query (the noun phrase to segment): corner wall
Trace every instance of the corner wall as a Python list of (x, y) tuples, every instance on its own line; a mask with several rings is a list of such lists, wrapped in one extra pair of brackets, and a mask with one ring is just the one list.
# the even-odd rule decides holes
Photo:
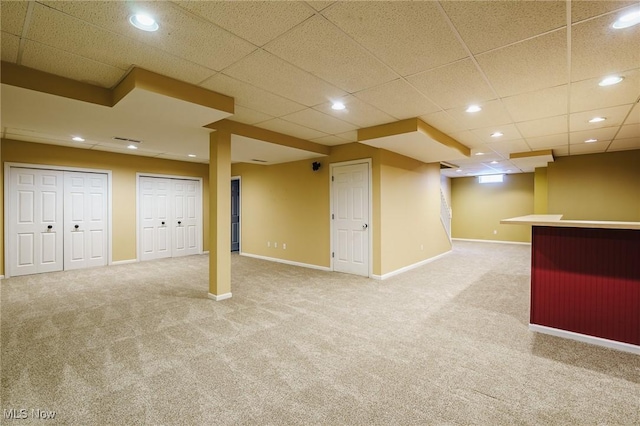
[(529, 173), (505, 175), (504, 183), (479, 184), (477, 177), (452, 178), (452, 238), (491, 240), (517, 242), (530, 242), (530, 227), (524, 226), (501, 225), (500, 220), (508, 218), (533, 214), (534, 210), (534, 173)]
[[(199, 177), (203, 179), (203, 250), (209, 250), (209, 204), (208, 165), (204, 164), (160, 159), (61, 146), (25, 142), (3, 139), (1, 143), (2, 157), (2, 176), (4, 177), (4, 162), (49, 165), (112, 170), (112, 261), (136, 259), (136, 221), (136, 173), (147, 173)], [(0, 242), (0, 263), (4, 275), (4, 238)], [(0, 199), (4, 200), (4, 184), (0, 188), (1, 194)], [(4, 207), (0, 212), (4, 213)]]
[(583, 155), (558, 158), (547, 166), (548, 194), (548, 213), (553, 214), (563, 214), (563, 219), (578, 220), (640, 221), (640, 150), (633, 150), (608, 153)]

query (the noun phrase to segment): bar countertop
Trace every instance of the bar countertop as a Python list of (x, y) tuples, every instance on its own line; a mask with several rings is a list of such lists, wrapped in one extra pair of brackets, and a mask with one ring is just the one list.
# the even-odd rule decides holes
[(611, 229), (623, 229), (640, 230), (640, 222), (606, 221), (569, 220), (562, 220), (562, 215), (529, 215), (500, 220), (500, 224), (513, 224), (539, 226), (558, 227), (588, 228)]

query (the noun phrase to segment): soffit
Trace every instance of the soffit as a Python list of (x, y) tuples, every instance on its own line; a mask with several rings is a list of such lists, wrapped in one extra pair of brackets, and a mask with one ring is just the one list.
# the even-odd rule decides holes
[(301, 160), (324, 157), (324, 155), (304, 150), (266, 142), (266, 141), (255, 139), (239, 135), (231, 134), (231, 162), (236, 163), (241, 162), (268, 165)]

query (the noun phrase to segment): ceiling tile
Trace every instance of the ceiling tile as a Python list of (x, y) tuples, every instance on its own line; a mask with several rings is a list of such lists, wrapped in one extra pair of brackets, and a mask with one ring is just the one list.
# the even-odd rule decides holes
[(563, 29), (515, 44), (479, 55), (477, 59), (481, 67), (500, 96), (504, 97), (522, 93), (530, 92), (544, 88), (558, 86), (567, 83), (567, 77), (566, 30)]
[(303, 3), (297, 2), (263, 1), (252, 1), (248, 2), (240, 1), (220, 2), (198, 1), (184, 2), (175, 2), (180, 6), (233, 33), (258, 46), (262, 46), (268, 42), (281, 35), (313, 15), (313, 10)]
[(445, 133), (450, 133), (459, 132), (465, 129), (460, 123), (454, 120), (452, 116), (448, 113), (444, 111), (436, 112), (421, 116), (419, 118), (428, 124), (437, 129)]
[(561, 134), (557, 134), (549, 135), (527, 138), (526, 140), (528, 144), (533, 150), (546, 149), (551, 149), (560, 146), (564, 145), (568, 145), (567, 134), (562, 132)]
[(609, 146), (607, 150), (609, 152), (616, 151), (629, 150), (640, 149), (640, 136), (635, 138), (625, 139), (617, 139), (612, 142)]
[(475, 65), (469, 58), (412, 76), (406, 79), (436, 104), (444, 109), (448, 109), (464, 105), (479, 103), (493, 99), (497, 97)]
[(488, 145), (490, 149), (507, 157), (512, 153), (523, 152), (528, 152), (532, 150), (527, 143), (521, 139), (519, 140), (510, 141), (502, 142), (496, 142)]
[(271, 120), (259, 123), (258, 127), (296, 137), (309, 140), (327, 136), (328, 134), (299, 125), (279, 118), (276, 118)]
[(567, 114), (568, 85), (559, 86), (541, 89), (536, 91), (508, 97), (503, 99), (504, 104), (508, 111), (516, 122), (527, 121), (553, 116)]
[(568, 124), (567, 115), (561, 115), (563, 116), (558, 116), (516, 123), (516, 125), (522, 136), (528, 139), (534, 137), (564, 133), (568, 132)]
[(311, 141), (325, 145), (330, 146), (340, 145), (348, 143), (345, 139), (339, 137), (334, 135), (330, 135), (330, 136), (321, 137), (321, 138), (312, 139)]
[(605, 141), (603, 142), (587, 143), (572, 145), (568, 148), (571, 155), (581, 154), (598, 153), (605, 152), (609, 145), (610, 141)]
[(465, 130), (466, 131), (452, 133), (449, 135), (453, 138), (464, 145), (470, 148), (476, 148), (484, 146), (484, 142), (473, 133), (471, 131)]
[(631, 124), (625, 125), (620, 127), (619, 131), (616, 136), (616, 139), (621, 139), (636, 138), (640, 137), (640, 124)]
[(409, 75), (439, 66), (467, 57), (467, 54), (442, 15), (436, 2), (339, 2), (321, 13), (346, 33), (403, 76)]
[(617, 127), (606, 127), (608, 128), (603, 128), (587, 130), (572, 132), (569, 135), (570, 144), (583, 144), (586, 140), (591, 139), (596, 139), (598, 142), (611, 141), (619, 128)]
[[(471, 130), (483, 143), (491, 144), (495, 142), (509, 141), (511, 140), (522, 139), (522, 136), (514, 124), (505, 124), (503, 125), (493, 126), (485, 128)], [(491, 134), (499, 131), (504, 135), (497, 137), (492, 137)]]
[[(147, 49), (151, 46), (175, 56), (214, 70), (220, 70), (235, 62), (255, 49), (253, 45), (203, 20), (172, 6), (170, 2), (152, 2), (142, 3), (144, 9), (154, 16), (161, 27), (157, 32), (151, 33), (135, 29), (127, 20), (132, 9), (124, 2), (91, 3), (83, 2), (49, 2), (48, 5), (63, 12), (57, 12), (51, 8), (38, 5), (34, 10), (34, 16), (29, 32), (41, 33), (54, 24), (54, 31), (58, 34), (68, 33), (66, 27), (59, 27), (61, 21), (74, 18), (73, 29), (80, 24), (78, 20), (85, 21), (84, 25), (91, 24), (87, 32), (92, 40), (81, 38), (78, 34), (70, 33), (74, 38), (76, 43), (80, 42), (87, 43), (96, 42), (101, 32), (117, 33), (128, 38), (127, 45), (133, 39), (146, 45)], [(125, 45), (117, 52), (127, 51), (129, 46)], [(102, 31), (95, 27), (100, 27)]]
[[(130, 68), (133, 64), (157, 73), (191, 83), (198, 83), (211, 75), (213, 71), (197, 64), (179, 58), (140, 42), (97, 27), (81, 21), (71, 16), (56, 11), (40, 4), (35, 4), (28, 35), (29, 39), (102, 63), (126, 70)], [(96, 48), (96, 46), (109, 46), (109, 48)], [(74, 3), (72, 2), (55, 2), (55, 4), (62, 3)], [(73, 32), (67, 29), (73, 27)]]
[(124, 75), (126, 71), (98, 62), (94, 61), (78, 56), (31, 41), (25, 39), (24, 52), (22, 58), (22, 65), (53, 74), (96, 85), (103, 87), (113, 87)]
[(475, 54), (490, 50), (547, 32), (562, 27), (566, 25), (566, 1), (543, 1), (539, 2), (527, 1), (443, 1), (441, 4), (470, 50)]
[(320, 11), (335, 3), (335, 1), (319, 1), (313, 0), (311, 1), (307, 1), (306, 3), (312, 7), (317, 11)]
[(27, 13), (29, 3), (24, 1), (2, 1), (0, 4), (0, 26), (3, 32), (9, 33), (20, 37), (22, 34), (24, 23)]
[(19, 37), (12, 34), (6, 33), (4, 31), (0, 33), (0, 38), (1, 46), (0, 44), (1, 55), (2, 61), (4, 61), (12, 63), (16, 63), (17, 61), (19, 49), (19, 44), (20, 40)]
[(397, 74), (356, 43), (336, 27), (320, 16), (316, 16), (309, 19), (286, 34), (265, 46), (266, 50), (291, 63), (351, 93), (388, 82), (396, 78)]
[(357, 131), (353, 130), (355, 131), (344, 132), (344, 133), (337, 134), (335, 135), (343, 139), (347, 142), (356, 142), (357, 140)]
[[(632, 105), (623, 105), (618, 107), (603, 108), (584, 112), (574, 113), (570, 115), (570, 130), (571, 132), (583, 130), (588, 130), (607, 127), (612, 127), (621, 125), (624, 119), (631, 109)], [(589, 120), (595, 117), (606, 117), (605, 121), (594, 123), (589, 123)]]
[(202, 83), (201, 86), (219, 93), (234, 97), (235, 104), (250, 108), (256, 111), (274, 116), (280, 116), (304, 109), (305, 106), (239, 80), (233, 78), (221, 73), (219, 73)]
[(258, 123), (272, 119), (274, 117), (270, 115), (248, 108), (241, 106), (236, 104), (234, 110), (234, 115), (230, 119), (234, 121), (252, 125)]
[(334, 100), (342, 102), (345, 106), (345, 110), (335, 110), (331, 108), (333, 102), (328, 102), (315, 106), (314, 109), (342, 120), (353, 124), (359, 127), (368, 127), (395, 121), (393, 117), (385, 113), (363, 101), (352, 95), (350, 95)]
[(606, 1), (592, 0), (572, 0), (571, 7), (572, 23), (573, 23), (600, 15), (606, 13), (637, 3), (637, 0), (621, 1), (610, 0)]
[(640, 123), (640, 102), (637, 102), (633, 108), (631, 112), (624, 122), (625, 125), (628, 124)]
[(626, 70), (638, 68), (640, 64), (640, 26), (638, 25), (616, 31), (611, 26), (618, 14), (605, 16), (573, 25), (572, 30), (571, 81), (577, 81), (597, 77), (601, 77), (613, 73), (622, 72)]
[(333, 98), (339, 98), (347, 93), (300, 69), (269, 53), (262, 50), (258, 50), (227, 69), (223, 73), (235, 78), (270, 91), (278, 93), (285, 97), (308, 106), (312, 106), (323, 103)]
[(398, 119), (412, 118), (431, 113), (440, 109), (402, 79), (398, 79), (389, 83), (362, 91), (355, 94), (356, 97), (393, 116)]
[(281, 117), (283, 119), (313, 129), (326, 133), (333, 134), (342, 133), (353, 130), (357, 130), (357, 127), (353, 125), (313, 109), (310, 108)]
[(598, 108), (628, 104), (633, 103), (640, 95), (640, 69), (620, 73), (626, 78), (621, 83), (611, 86), (601, 87), (598, 84), (602, 77), (576, 82), (571, 84), (571, 93), (570, 97), (571, 107), (571, 112), (575, 112), (591, 110)]
[(482, 110), (475, 113), (470, 113), (466, 112), (466, 107), (461, 107), (448, 110), (447, 111), (454, 119), (467, 129), (476, 129), (496, 126), (513, 123), (512, 121), (500, 100), (494, 100), (480, 104)]

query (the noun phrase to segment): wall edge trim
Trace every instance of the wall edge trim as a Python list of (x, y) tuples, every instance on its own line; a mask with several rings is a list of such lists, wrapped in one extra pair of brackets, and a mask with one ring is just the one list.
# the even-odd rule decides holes
[(331, 272), (331, 268), (322, 266), (293, 261), (282, 259), (270, 257), (244, 252), (239, 252), (239, 255), (242, 256), (280, 263), (286, 264), (288, 265), (302, 267), (324, 271)]
[(493, 243), (506, 244), (525, 245), (529, 245), (530, 247), (531, 243), (529, 242), (518, 242), (514, 241), (496, 240), (471, 239), (459, 238), (453, 238), (450, 240), (455, 241), (475, 242), (486, 243)]
[(535, 324), (529, 324), (529, 330), (532, 331), (557, 337), (564, 338), (585, 343), (599, 346), (639, 355), (640, 355), (640, 346), (622, 342), (615, 341), (598, 337), (573, 332)]
[(217, 295), (210, 293), (208, 293), (208, 298), (216, 301), (220, 301), (232, 298), (232, 293), (230, 292), (219, 295)]
[(417, 268), (432, 262), (451, 253), (452, 249), (421, 261), (398, 269), (387, 273), (382, 275), (372, 275), (371, 278), (382, 281), (393, 276), (401, 274)]

